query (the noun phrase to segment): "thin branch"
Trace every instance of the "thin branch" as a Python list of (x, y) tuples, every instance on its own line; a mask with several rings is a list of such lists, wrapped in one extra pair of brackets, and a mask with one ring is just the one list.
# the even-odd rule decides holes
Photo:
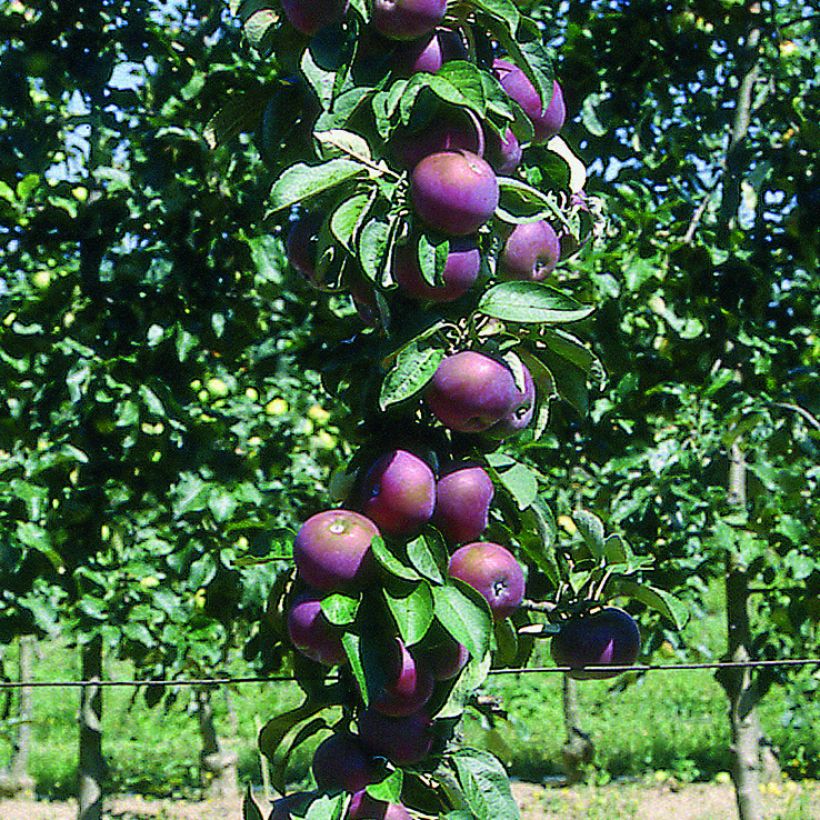
[(820, 431), (820, 421), (807, 410), (804, 408), (796, 404), (781, 402), (775, 402), (776, 406), (793, 411), (799, 414), (814, 427)]

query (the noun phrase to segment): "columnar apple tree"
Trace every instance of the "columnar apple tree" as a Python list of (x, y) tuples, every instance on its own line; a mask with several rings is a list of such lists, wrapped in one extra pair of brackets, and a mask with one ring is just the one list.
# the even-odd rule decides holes
[[(272, 718), (260, 733), (260, 746), (273, 764), (274, 784), (284, 791), (289, 754), (312, 736), (325, 733), (312, 762), (316, 790), (283, 797), (270, 817), (410, 817), (408, 810), (449, 818), (518, 816), (503, 768), (490, 753), (459, 747), (458, 725), (465, 710), (492, 708), (474, 694), (492, 667), (525, 663), (534, 637), (556, 635), (552, 655), (578, 678), (611, 676), (614, 671), (583, 666), (633, 663), (641, 646), (638, 629), (629, 614), (606, 603), (626, 593), (657, 607), (673, 621), (681, 616), (674, 599), (631, 578), (652, 562), (586, 512), (574, 514), (579, 537), (568, 549), (557, 549), (552, 510), (538, 497), (537, 475), (505, 449), (505, 440), (540, 437), (555, 398), (578, 404), (590, 380), (603, 378), (598, 358), (568, 328), (594, 311), (577, 299), (559, 263), (590, 237), (597, 205), (584, 195), (585, 169), (559, 135), (567, 112), (541, 29), (507, 0), (416, 0), (255, 2), (236, 4), (250, 44), (278, 70), (265, 95), (236, 95), (213, 122), (214, 140), (229, 139), (258, 110), (257, 145), (273, 177), (268, 224), (283, 235), (291, 269), (316, 288), (318, 338), (307, 363), (321, 372), (324, 388), (348, 410), (347, 434), (359, 449), (346, 470), (334, 476), (326, 507), (304, 521), (293, 543), (293, 570), (271, 594), (266, 627), (272, 638), (292, 647), (289, 663), (306, 695), (300, 708)], [(245, 815), (262, 816), (249, 798)]]

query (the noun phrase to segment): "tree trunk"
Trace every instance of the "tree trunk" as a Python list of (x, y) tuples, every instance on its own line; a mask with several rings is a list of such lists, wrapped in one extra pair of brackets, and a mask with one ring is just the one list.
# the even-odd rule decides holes
[[(24, 793), (32, 794), (36, 783), (28, 772), (28, 766), (31, 747), (33, 708), (33, 692), (31, 687), (22, 687), (19, 691), (19, 700), (17, 712), (17, 731), (13, 743), (12, 754), (8, 770), (0, 774), (0, 797), (14, 797)], [(19, 677), (20, 682), (31, 680), (33, 671), (34, 639), (32, 636), (22, 636), (19, 641), (19, 655), (18, 659)]]
[(592, 762), (594, 754), (594, 746), (589, 736), (581, 729), (577, 698), (577, 682), (565, 674), (563, 678), (563, 707), (565, 727), (567, 740), (562, 750), (563, 763), (568, 784), (574, 784), (580, 782), (584, 776), (584, 767)]
[[(761, 735), (759, 719), (755, 710), (759, 697), (752, 668), (723, 669), (718, 678), (728, 697), (731, 728), (732, 777), (736, 792), (736, 800), (741, 820), (761, 820), (764, 816), (760, 785), (761, 755)], [(727, 554), (725, 580), (727, 628), (727, 660), (734, 662), (750, 661), (752, 639), (749, 618), (749, 601), (748, 574), (737, 553), (733, 550)], [(729, 504), (744, 512), (746, 507), (746, 462), (740, 444), (738, 440), (731, 447), (729, 478)]]
[[(105, 764), (102, 752), (102, 688), (98, 685), (82, 686), (81, 693), (79, 724), (79, 765), (78, 820), (101, 820), (102, 814), (103, 780), (105, 775)], [(98, 636), (81, 647), (81, 674), (83, 680), (102, 680), (102, 639)]]
[(200, 766), (202, 786), (208, 798), (237, 798), (239, 793), (237, 762), (239, 757), (233, 752), (223, 751), (216, 730), (210, 689), (204, 688), (197, 691), (197, 701), (200, 733), (202, 741), (202, 749), (200, 753)]

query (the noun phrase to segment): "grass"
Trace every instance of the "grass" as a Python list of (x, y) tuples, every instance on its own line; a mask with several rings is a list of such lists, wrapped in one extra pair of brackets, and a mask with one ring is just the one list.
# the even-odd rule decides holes
[[(709, 780), (727, 770), (729, 737), (725, 696), (709, 671), (650, 673), (632, 682), (585, 681), (578, 686), (583, 725), (597, 748), (591, 780), (601, 785), (615, 778), (639, 777), (658, 770), (680, 781)], [(180, 797), (197, 792), (199, 740), (189, 692), (181, 690), (173, 707), (148, 709), (141, 695), (134, 698), (132, 690), (116, 688), (104, 690), (104, 751), (110, 767), (109, 791)], [(489, 747), (508, 763), (512, 776), (536, 782), (560, 773), (561, 747), (564, 741), (560, 674), (491, 677), (485, 689), (501, 698), (510, 718), (490, 731), (473, 718), (465, 723), (465, 739), (473, 745)], [(76, 722), (79, 694), (76, 690), (38, 689), (34, 691), (34, 740), (30, 767), (39, 795), (63, 799), (75, 792), (77, 757)], [(260, 782), (260, 763), (256, 746), (257, 724), (299, 703), (299, 692), (293, 684), (274, 683), (267, 685), (248, 684), (215, 694), (218, 729), (237, 753), (243, 782)], [(788, 725), (784, 719), (790, 709), (783, 689), (773, 688), (759, 708), (764, 730), (780, 750), (781, 765), (794, 777), (816, 776), (820, 745), (812, 727), (820, 724), (820, 703), (804, 703), (801, 708), (803, 728)], [(41, 656), (34, 665), (37, 680), (78, 678), (76, 653), (59, 642), (40, 645)], [(720, 602), (716, 599), (713, 613), (688, 628), (687, 643), (719, 649), (721, 637)], [(296, 754), (289, 772), (295, 781), (305, 777), (311, 752), (310, 743)], [(0, 719), (0, 769), (9, 760), (12, 725)], [(132, 671), (128, 663), (108, 660), (106, 678), (131, 678)], [(541, 646), (534, 662), (546, 662), (546, 647)], [(5, 659), (12, 670), (13, 652)]]

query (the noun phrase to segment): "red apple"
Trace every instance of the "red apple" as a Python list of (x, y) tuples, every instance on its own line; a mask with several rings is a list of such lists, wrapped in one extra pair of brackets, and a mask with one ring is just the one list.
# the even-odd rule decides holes
[(454, 151), (444, 151), (427, 156), (416, 164), (411, 175), (411, 198), (416, 213), (422, 221), (434, 230), (447, 235), (460, 236), (474, 233), (492, 217), (499, 202), (499, 188), (496, 176), (489, 164), (478, 155), (464, 150)]
[(450, 543), (458, 544), (478, 539), (488, 525), (488, 513), (494, 494), (493, 482), (487, 472), (478, 465), (469, 463), (452, 466), (439, 480), (436, 486), (436, 503), (433, 521)]
[(388, 664), (387, 677), (384, 687), (372, 697), (371, 706), (383, 714), (392, 717), (406, 717), (420, 710), (428, 701), (432, 695), (434, 686), (433, 676), (428, 670), (418, 665), (414, 657), (400, 639), (396, 637)]
[(359, 733), (366, 747), (374, 753), (385, 757), (396, 765), (401, 766), (412, 765), (420, 762), (430, 753), (433, 740), (431, 729), (433, 723), (425, 712), (418, 712), (406, 717), (394, 718), (386, 716), (371, 708), (363, 711), (358, 718)]
[(506, 416), (517, 405), (520, 395), (511, 372), (504, 364), (489, 356), (475, 351), (463, 351), (447, 357), (440, 364), (425, 393), (425, 399), (433, 414), (448, 428), (461, 432), (481, 432), (488, 429)]
[(521, 364), (524, 380), (524, 388), (518, 394), (519, 398), (514, 408), (502, 419), (487, 431), (488, 436), (495, 439), (503, 439), (516, 434), (527, 428), (531, 422), (535, 411), (536, 399), (535, 385), (528, 367)]
[(375, 524), (363, 515), (347, 510), (340, 509), (321, 512), (311, 517), (301, 526), (294, 543), (294, 559), (300, 575), (310, 586), (323, 591), (351, 591), (360, 589), (372, 580), (375, 574), (375, 562), (370, 549), (371, 540), (380, 534)]
[(435, 477), (429, 466), (421, 459), (406, 450), (395, 450), (379, 458), (365, 475), (361, 486), (362, 512), (375, 522), (383, 534), (396, 537), (407, 537), (417, 532), (432, 518), (435, 502)]
[(391, 157), (398, 167), (404, 169), (413, 169), (425, 158), (437, 153), (463, 150), (482, 157), (485, 149), (484, 132), (479, 121), (473, 112), (462, 109), (445, 108), (438, 111), (433, 120), (420, 128), (404, 129), (398, 130), (391, 139), (390, 146)]
[[(641, 645), (639, 628), (633, 618), (623, 610), (615, 607), (604, 607), (598, 611), (572, 618), (562, 623), (560, 632), (551, 639), (551, 653), (556, 665), (574, 667), (606, 665), (627, 666), (634, 664), (639, 654)], [(585, 671), (581, 668), (567, 673), (573, 679), (604, 679), (618, 676), (619, 671)]]
[(424, 278), (418, 260), (416, 246), (413, 241), (397, 248), (393, 257), (393, 274), (401, 290), (411, 298), (442, 303), (453, 301), (464, 295), (474, 284), (480, 271), (481, 257), (475, 238), (466, 237), (451, 239), (447, 259), (442, 275), (443, 283), (439, 285), (430, 285)]
[(566, 109), (561, 88), (556, 81), (553, 85), (553, 96), (545, 109), (538, 91), (523, 71), (508, 61), (496, 59), (493, 64), (493, 70), (500, 82), (511, 98), (519, 104), (532, 122), (534, 130), (533, 143), (538, 144), (544, 143), (557, 134), (563, 126), (566, 116)]
[(512, 130), (508, 128), (503, 137), (492, 131), (486, 141), (487, 145), (487, 159), (497, 174), (504, 176), (509, 176), (517, 169), (521, 161), (523, 153), (522, 147)]
[(429, 35), (414, 41), (401, 44), (395, 55), (395, 70), (397, 75), (408, 77), (417, 72), (436, 73), (444, 63), (454, 60), (467, 60), (467, 51), (458, 33), (447, 29), (438, 29)]
[(323, 791), (345, 790), (352, 792), (360, 790), (379, 779), (380, 769), (372, 755), (365, 750), (359, 738), (346, 733), (336, 733), (325, 739), (316, 749), (312, 763), (312, 769), (318, 788)]
[(447, 634), (445, 634), (423, 649), (417, 652), (418, 662), (429, 670), (435, 680), (440, 681), (450, 680), (458, 675), (467, 663), (469, 659), (469, 654), (465, 646), (457, 641)]
[(286, 255), (291, 265), (304, 276), (312, 286), (318, 289), (323, 284), (317, 270), (318, 235), (323, 221), (322, 215), (314, 213), (304, 214), (292, 223), (286, 241)]
[(340, 21), (344, 16), (349, 6), (349, 0), (282, 0), (282, 5), (286, 16), (295, 29), (306, 35), (311, 36), (327, 26)]
[(357, 792), (353, 795), (348, 809), (347, 820), (411, 820), (411, 816), (405, 807), (400, 804), (396, 804), (375, 800), (363, 790)]
[(372, 11), (372, 24), (379, 33), (388, 38), (398, 40), (412, 40), (423, 36), (434, 30), (444, 19), (447, 4), (446, 0), (374, 0)]
[(545, 221), (517, 225), (507, 239), (499, 259), (498, 272), (501, 278), (512, 280), (541, 281), (555, 269), (561, 256), (560, 240), (552, 226)]
[(485, 597), (495, 620), (500, 621), (512, 614), (518, 607), (523, 599), (525, 583), (523, 570), (513, 555), (503, 546), (490, 542), (475, 542), (463, 546), (456, 550), (451, 557), (449, 565), (450, 576), (461, 580), (473, 587)]
[(328, 621), (321, 610), (321, 596), (307, 591), (295, 599), (288, 613), (287, 620), (287, 627), (290, 640), (298, 650), (309, 658), (324, 665), (331, 666), (346, 662), (346, 657), (341, 640), (342, 631)]

